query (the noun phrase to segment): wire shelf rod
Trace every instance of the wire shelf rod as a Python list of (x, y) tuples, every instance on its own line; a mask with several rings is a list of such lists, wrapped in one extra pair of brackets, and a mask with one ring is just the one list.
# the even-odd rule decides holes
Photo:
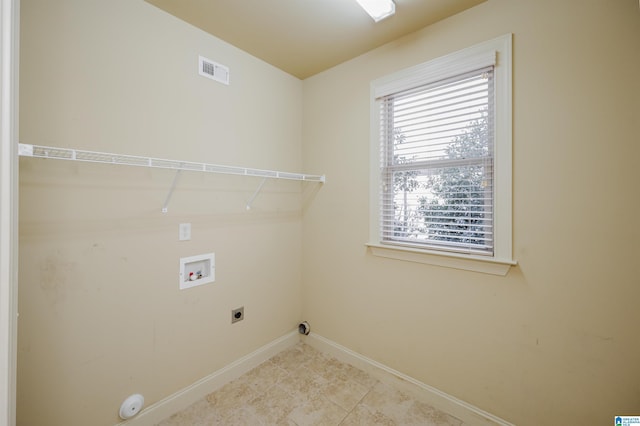
[(325, 183), (325, 175), (317, 175), (260, 169), (231, 166), (174, 160), (128, 155), (98, 152), (66, 148), (51, 147), (19, 143), (19, 156), (52, 159), (121, 165), (178, 170), (250, 176), (266, 178), (304, 181)]

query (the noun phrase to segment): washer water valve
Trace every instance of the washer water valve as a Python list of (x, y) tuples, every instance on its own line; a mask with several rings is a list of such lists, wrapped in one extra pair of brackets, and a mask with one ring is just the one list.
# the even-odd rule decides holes
[(121, 419), (126, 420), (138, 414), (142, 408), (144, 404), (144, 397), (140, 394), (133, 394), (126, 399), (122, 404), (120, 408), (119, 415)]

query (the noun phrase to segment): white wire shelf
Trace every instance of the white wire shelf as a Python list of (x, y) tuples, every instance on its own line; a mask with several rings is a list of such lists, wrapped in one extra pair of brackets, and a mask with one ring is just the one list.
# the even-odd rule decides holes
[(168, 169), (179, 171), (190, 171), (237, 175), (252, 176), (265, 178), (294, 180), (325, 183), (325, 175), (317, 175), (260, 169), (231, 166), (175, 160), (163, 159), (119, 154), (96, 152), (83, 150), (64, 148), (42, 146), (20, 143), (19, 148), (19, 156), (76, 161), (144, 167)]
[(19, 156), (96, 163), (167, 169), (177, 171), (173, 180), (162, 209), (162, 213), (167, 213), (170, 200), (178, 180), (180, 172), (189, 171), (261, 177), (262, 181), (253, 195), (246, 205), (246, 209), (250, 210), (253, 202), (261, 190), (267, 179), (281, 179), (314, 182), (325, 183), (325, 176), (250, 168), (184, 161), (99, 152), (65, 148), (42, 146), (19, 143)]

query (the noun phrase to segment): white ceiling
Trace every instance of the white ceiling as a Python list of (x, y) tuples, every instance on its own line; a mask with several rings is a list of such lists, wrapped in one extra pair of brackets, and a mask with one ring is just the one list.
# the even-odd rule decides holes
[(301, 79), (306, 78), (426, 26), (479, 4), (487, 0), (395, 0), (397, 14), (378, 23), (374, 22), (354, 0), (145, 0), (150, 3), (183, 20)]

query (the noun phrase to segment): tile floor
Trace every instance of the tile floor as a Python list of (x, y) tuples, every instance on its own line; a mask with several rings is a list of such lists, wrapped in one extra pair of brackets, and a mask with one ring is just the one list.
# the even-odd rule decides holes
[(416, 425), (425, 426), (434, 425), (459, 426), (464, 424), (461, 420), (420, 401), (414, 399), (396, 389), (382, 383), (361, 370), (326, 355), (303, 343), (299, 343), (293, 347), (281, 352), (239, 378), (229, 383), (182, 411), (175, 414), (155, 426), (165, 426), (243, 425), (250, 426), (273, 425), (296, 426), (319, 425), (336, 426), (359, 425)]

